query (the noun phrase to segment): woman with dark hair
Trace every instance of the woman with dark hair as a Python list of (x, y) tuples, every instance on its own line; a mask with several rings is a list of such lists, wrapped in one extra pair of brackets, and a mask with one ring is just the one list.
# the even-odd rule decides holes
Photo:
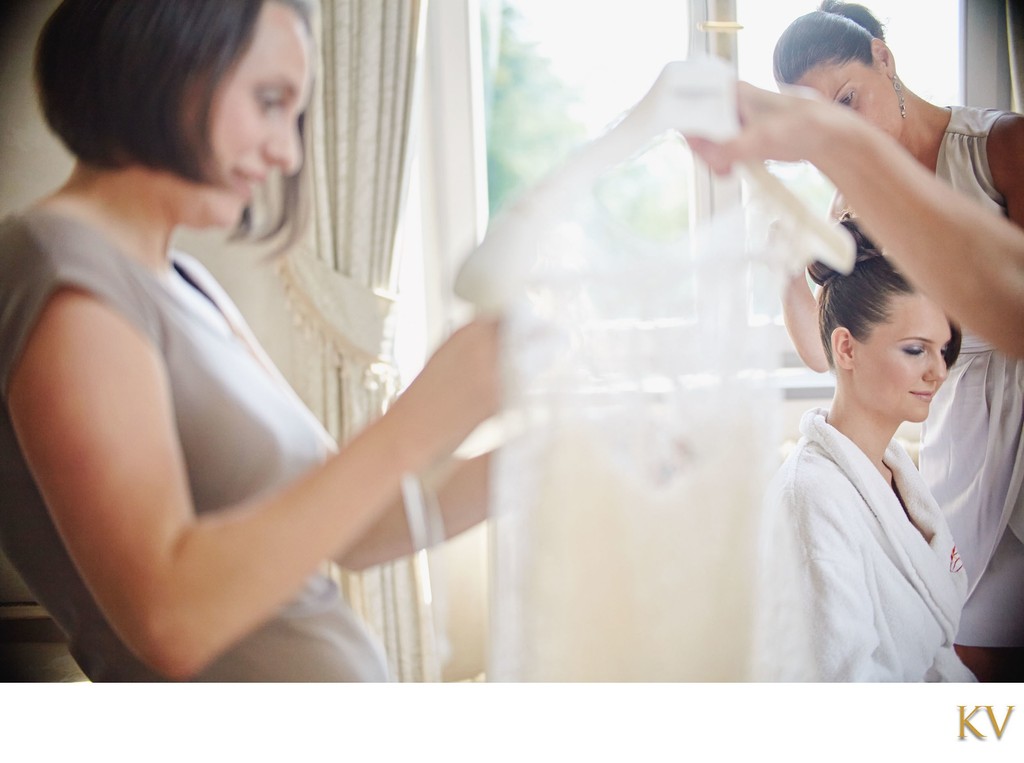
[[(924, 427), (920, 470), (946, 515), (963, 556), (971, 587), (958, 640), (964, 658), (983, 680), (1021, 680), (1024, 676), (1024, 445), (1021, 435), (1024, 418), (1024, 362), (1007, 358), (986, 341), (969, 334), (964, 339), (963, 355), (934, 404)], [(862, 5), (825, 0), (820, 9), (796, 19), (779, 38), (773, 57), (777, 83), (810, 87), (828, 99), (848, 107), (897, 140), (919, 163), (964, 195), (1019, 224), (1024, 224), (1024, 116), (991, 109), (935, 106), (919, 97), (900, 80), (880, 22)], [(815, 371), (827, 368), (819, 343), (813, 338), (814, 300), (802, 275), (788, 285), (783, 301), (786, 326), (802, 359)], [(837, 196), (834, 211), (840, 212), (845, 203)]]
[[(401, 479), (437, 465), (497, 404), (495, 324), (475, 321), (455, 334), (387, 413), (335, 453), (334, 444), (269, 362), (221, 288), (197, 262), (170, 247), (175, 228), (246, 227), (259, 236), (285, 232), (301, 223), (302, 122), (313, 78), (310, 8), (307, 0), (177, 0), (173, 2), (65, 0), (48, 21), (37, 48), (37, 84), (47, 121), (77, 159), (68, 182), (29, 209), (0, 221), (0, 465), (0, 542), (16, 569), (69, 638), (71, 652), (89, 679), (114, 681), (177, 679), (238, 681), (387, 680), (384, 656), (321, 568), (327, 558), (360, 568), (412, 551), (399, 497)], [(451, 534), (484, 517), (485, 460), (464, 463), (438, 490)], [(286, 184), (280, 210), (262, 220), (248, 214), (261, 187), (276, 175)]]
[(810, 270), (822, 288), (819, 299), (819, 329), (824, 352), (836, 376), (835, 395), (830, 410), (812, 409), (801, 418), (801, 439), (769, 486), (768, 500), (795, 541), (795, 579), (780, 582), (769, 595), (789, 597), (787, 605), (804, 614), (810, 675), (790, 675), (795, 666), (777, 665), (780, 677), (832, 681), (972, 681), (973, 677), (952, 648), (968, 582), (945, 520), (908, 454), (893, 437), (903, 421), (923, 422), (959, 351), (960, 333), (933, 302), (913, 290), (850, 219), (843, 222), (858, 242), (854, 272), (844, 277), (818, 264)]

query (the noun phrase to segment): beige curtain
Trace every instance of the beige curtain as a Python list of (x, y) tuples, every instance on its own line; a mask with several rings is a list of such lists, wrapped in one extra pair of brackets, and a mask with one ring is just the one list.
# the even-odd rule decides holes
[(1010, 77), (1010, 107), (1013, 111), (1024, 113), (1024, 5), (1018, 0), (1005, 0)]
[[(307, 241), (283, 260), (280, 270), (297, 323), (291, 364), (294, 386), (340, 444), (384, 411), (396, 392), (397, 380), (392, 360), (396, 229), (406, 185), (408, 145), (419, 33), (425, 0), (321, 0), (319, 31), (322, 62), (310, 112), (310, 164), (314, 203), (314, 224)], [(358, 574), (336, 571), (347, 598), (384, 643), (394, 674), (402, 681), (437, 681), (439, 672), (429, 608), (425, 605), (426, 567), (420, 555)]]

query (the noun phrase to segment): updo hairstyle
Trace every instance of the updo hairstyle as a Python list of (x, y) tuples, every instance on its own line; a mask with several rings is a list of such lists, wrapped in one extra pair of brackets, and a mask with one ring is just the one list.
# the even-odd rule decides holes
[[(852, 234), (856, 244), (856, 259), (853, 271), (846, 276), (817, 261), (807, 269), (811, 279), (821, 287), (818, 297), (819, 332), (829, 367), (834, 368), (831, 340), (833, 331), (840, 326), (846, 328), (857, 341), (863, 342), (868, 339), (875, 326), (886, 323), (891, 319), (891, 301), (896, 296), (911, 295), (916, 292), (900, 273), (894, 269), (882, 252), (862, 231), (854, 218), (846, 217), (839, 222)], [(947, 368), (951, 367), (958, 357), (962, 337), (958, 326), (950, 321), (951, 337), (944, 354)]]
[(885, 41), (884, 27), (867, 8), (859, 4), (825, 0), (819, 8), (794, 20), (780, 37), (774, 50), (773, 61), (774, 76), (777, 84), (795, 84), (809, 71), (821, 65), (840, 65), (855, 60), (870, 66), (872, 62), (871, 40), (875, 38)]

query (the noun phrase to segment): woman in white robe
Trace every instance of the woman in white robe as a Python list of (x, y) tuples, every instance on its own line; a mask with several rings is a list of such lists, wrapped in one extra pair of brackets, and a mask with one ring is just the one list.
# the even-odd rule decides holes
[(967, 589), (967, 578), (944, 517), (906, 451), (892, 438), (903, 421), (922, 421), (959, 351), (960, 334), (935, 304), (913, 290), (849, 219), (845, 222), (859, 244), (855, 272), (844, 277), (817, 265), (811, 273), (823, 285), (819, 303), (819, 326), (826, 355), (836, 375), (836, 392), (830, 410), (809, 410), (801, 421), (801, 440), (776, 475), (768, 491), (769, 506), (783, 524), (793, 548), (787, 579), (777, 581), (778, 595), (796, 609), (807, 630), (801, 635), (807, 651), (801, 665), (775, 665), (778, 678), (832, 681), (974, 681), (974, 676), (955, 655), (954, 642)]
[[(981, 680), (1020, 681), (1024, 675), (1024, 359), (1007, 357), (975, 332), (967, 320), (960, 359), (932, 406), (921, 433), (920, 471), (946, 517), (959, 548), (969, 580), (968, 595), (957, 640), (959, 653)], [(1024, 227), (1024, 116), (999, 110), (956, 106), (943, 108), (916, 95), (899, 79), (894, 54), (885, 42), (884, 26), (865, 8), (858, 4), (826, 0), (820, 9), (797, 18), (780, 37), (773, 56), (776, 81), (782, 85), (803, 85), (846, 107), (893, 138), (922, 165), (958, 192), (957, 208), (970, 199)], [(814, 331), (815, 301), (801, 272), (790, 284), (783, 301), (786, 324), (798, 353), (811, 369), (824, 372), (826, 364)], [(962, 248), (956, 270), (974, 280), (979, 272), (975, 248)], [(845, 149), (862, 158), (868, 156), (859, 145), (843, 142)], [(847, 208), (846, 201), (838, 196), (833, 209)], [(866, 210), (855, 204), (856, 215), (866, 215)], [(974, 289), (966, 285), (961, 277), (959, 289)], [(931, 258), (933, 270), (943, 267)]]

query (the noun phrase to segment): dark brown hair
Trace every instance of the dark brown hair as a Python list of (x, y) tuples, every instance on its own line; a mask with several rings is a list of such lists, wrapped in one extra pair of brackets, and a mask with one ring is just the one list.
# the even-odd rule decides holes
[[(841, 222), (852, 235), (856, 243), (856, 261), (853, 271), (847, 275), (840, 274), (820, 262), (814, 262), (807, 270), (813, 281), (822, 287), (818, 297), (819, 332), (829, 366), (834, 368), (831, 341), (833, 331), (840, 326), (848, 329), (853, 337), (860, 342), (866, 341), (875, 326), (889, 321), (891, 316), (891, 301), (894, 296), (915, 294), (914, 290), (901, 274), (895, 270), (879, 248), (863, 233), (854, 219), (846, 216)], [(959, 327), (950, 321), (951, 338), (943, 354), (948, 369), (958, 358), (962, 338)]]
[[(45, 24), (36, 49), (35, 72), (38, 93), (46, 122), (75, 157), (87, 164), (103, 168), (118, 168), (135, 164), (166, 171), (195, 182), (209, 182), (209, 120), (216, 89), (251, 44), (258, 16), (265, 2), (281, 2), (296, 11), (310, 30), (312, 9), (308, 0), (64, 0)], [(306, 221), (302, 171), (283, 180), (276, 217), (258, 236), (265, 239)], [(240, 225), (241, 234), (250, 234), (251, 215), (248, 209)], [(303, 118), (297, 127), (302, 137)]]
[(870, 66), (872, 62), (871, 42), (874, 37), (884, 41), (884, 27), (867, 8), (858, 4), (825, 0), (817, 10), (799, 17), (789, 25), (777, 41), (773, 56), (774, 77), (778, 84), (795, 84), (809, 71), (823, 64), (843, 64), (854, 59)]

